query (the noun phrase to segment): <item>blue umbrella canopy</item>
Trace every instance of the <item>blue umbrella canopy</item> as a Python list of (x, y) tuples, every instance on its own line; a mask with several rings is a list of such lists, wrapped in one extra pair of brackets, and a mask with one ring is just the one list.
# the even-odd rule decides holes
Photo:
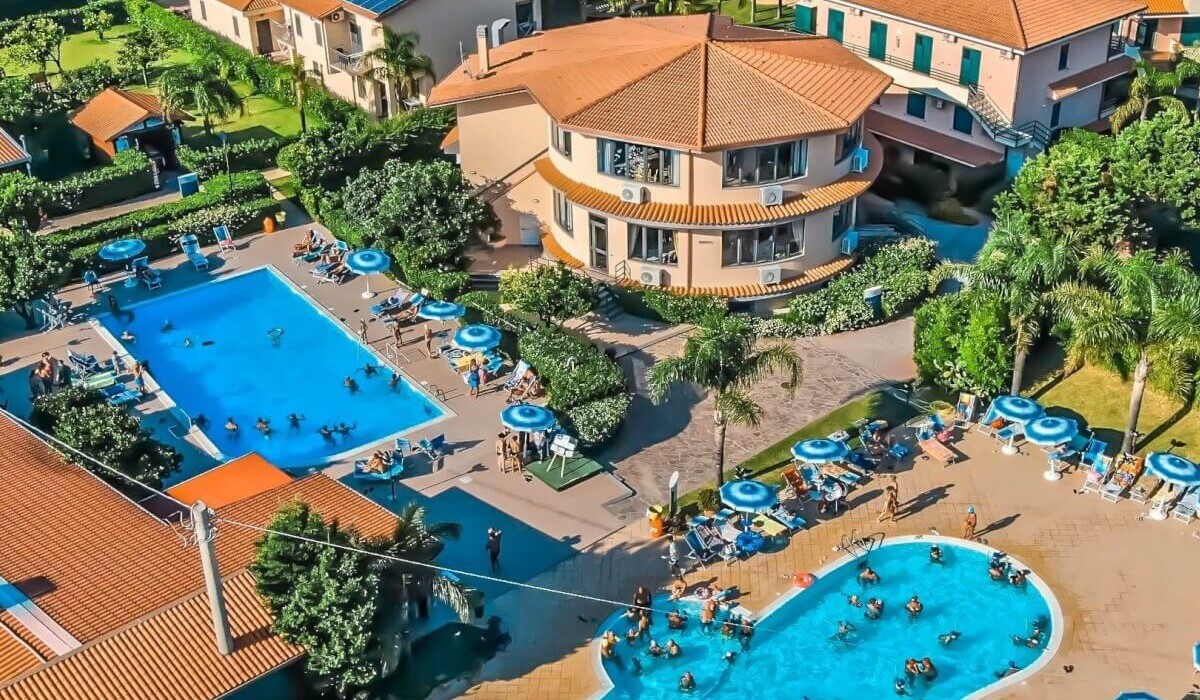
[(1034, 400), (1019, 395), (1006, 395), (998, 397), (994, 400), (989, 411), (993, 415), (1015, 422), (1023, 424), (1041, 417), (1044, 413), (1044, 409)]
[(491, 326), (483, 324), (474, 324), (458, 329), (453, 338), (453, 344), (458, 348), (469, 351), (485, 351), (495, 348), (500, 344), (501, 334), (499, 330)]
[(1044, 446), (1061, 444), (1069, 441), (1079, 434), (1078, 423), (1073, 419), (1057, 417), (1043, 416), (1026, 423), (1024, 428), (1026, 439), (1031, 443)]
[(556, 417), (550, 410), (538, 405), (522, 403), (518, 403), (506, 407), (501, 413), (501, 422), (506, 427), (519, 432), (531, 432), (549, 430), (557, 423)]
[(356, 274), (365, 275), (380, 273), (386, 271), (391, 266), (391, 259), (385, 252), (371, 248), (364, 248), (350, 252), (345, 259), (345, 266)]
[(146, 248), (145, 242), (135, 238), (130, 238), (113, 241), (101, 247), (97, 254), (99, 258), (108, 262), (120, 262), (131, 259), (141, 254)]
[(768, 510), (774, 506), (778, 501), (775, 489), (759, 481), (747, 479), (741, 479), (724, 483), (720, 490), (720, 496), (723, 503), (733, 510), (744, 513), (760, 513)]
[(1145, 464), (1146, 468), (1161, 479), (1183, 486), (1191, 486), (1200, 485), (1200, 465), (1178, 455), (1166, 452), (1152, 452), (1146, 457)]
[(802, 441), (793, 446), (791, 450), (793, 457), (800, 461), (811, 463), (825, 463), (843, 461), (848, 457), (850, 451), (848, 446), (843, 442), (824, 438), (815, 438)]
[(465, 314), (466, 310), (464, 306), (450, 302), (444, 301), (434, 301), (422, 305), (417, 315), (422, 318), (429, 320), (445, 321), (461, 317)]

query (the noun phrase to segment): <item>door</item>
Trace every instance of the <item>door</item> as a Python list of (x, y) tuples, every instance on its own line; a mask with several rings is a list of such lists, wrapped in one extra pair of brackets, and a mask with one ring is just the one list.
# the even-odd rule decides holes
[(1154, 36), (1157, 32), (1158, 20), (1142, 18), (1137, 27), (1136, 42), (1139, 47), (1147, 49), (1153, 49)]
[(520, 245), (525, 246), (535, 246), (541, 244), (541, 230), (539, 221), (536, 216), (527, 214), (519, 214), (520, 238)]
[(795, 5), (794, 29), (798, 32), (808, 34), (816, 34), (816, 8), (799, 5)]
[(964, 48), (962, 54), (960, 69), (960, 79), (959, 81), (961, 85), (978, 85), (980, 73), (981, 57), (980, 51), (969, 48)]
[(870, 25), (869, 46), (869, 57), (874, 59), (883, 60), (886, 56), (887, 32), (887, 25), (873, 20)]
[(260, 54), (268, 54), (274, 51), (273, 39), (270, 27), (270, 21), (265, 19), (259, 19), (255, 24), (257, 39), (257, 49)]
[(913, 67), (915, 71), (920, 73), (929, 74), (931, 69), (933, 45), (932, 37), (920, 34), (915, 35), (913, 62)]
[(968, 109), (955, 104), (954, 109), (952, 125), (953, 129), (961, 133), (969, 135), (972, 133), (973, 123), (973, 118), (971, 113)]
[(844, 12), (839, 10), (829, 9), (827, 17), (827, 33), (829, 37), (840, 43), (843, 41), (844, 29)]
[(607, 273), (608, 269), (608, 237), (607, 220), (595, 215), (589, 215), (589, 223), (591, 258), (591, 266)]

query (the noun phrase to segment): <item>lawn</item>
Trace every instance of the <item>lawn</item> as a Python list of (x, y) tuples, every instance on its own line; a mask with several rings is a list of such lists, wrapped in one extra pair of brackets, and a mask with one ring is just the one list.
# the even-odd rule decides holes
[[(1131, 386), (1112, 373), (1093, 367), (1084, 368), (1059, 380), (1052, 380), (1031, 395), (1053, 413), (1073, 413), (1088, 428), (1096, 432), (1097, 437), (1108, 442), (1111, 451), (1119, 448), (1127, 418)], [(1200, 460), (1200, 415), (1195, 411), (1182, 412), (1179, 402), (1148, 390), (1143, 401), (1138, 429), (1144, 435), (1139, 444), (1139, 452), (1164, 451), (1172, 447), (1173, 440), (1184, 444), (1175, 450), (1181, 455)]]
[[(62, 47), (62, 63), (65, 70), (80, 68), (98, 59), (106, 60), (114, 64), (122, 43), (120, 38), (135, 31), (133, 25), (124, 24), (115, 26), (107, 32), (105, 41), (100, 41), (95, 32), (87, 31), (68, 36)], [(21, 75), (40, 71), (38, 67), (31, 67), (10, 61), (6, 52), (0, 54), (0, 67), (9, 75)], [(183, 51), (177, 50), (169, 53), (158, 65), (176, 65), (190, 62), (194, 57)], [(58, 71), (52, 62), (46, 66), (48, 75)]]
[[(791, 26), (794, 20), (794, 6), (778, 4), (767, 1), (757, 3), (755, 9), (756, 25), (776, 28), (780, 25)], [(720, 13), (733, 18), (737, 24), (751, 24), (751, 0), (723, 0), (720, 4)]]
[(261, 95), (250, 95), (251, 87), (244, 83), (236, 83), (235, 87), (244, 99), (245, 111), (243, 115), (233, 114), (228, 121), (214, 123), (214, 134), (204, 134), (202, 120), (198, 119), (186, 122), (183, 135), (186, 142), (193, 147), (219, 145), (218, 131), (229, 134), (229, 141), (233, 143), (249, 139), (276, 136), (291, 136), (300, 133), (299, 113), (294, 107), (282, 105), (269, 97)]
[[(795, 432), (759, 453), (747, 459), (740, 465), (750, 471), (754, 478), (769, 484), (783, 485), (782, 470), (792, 463), (791, 447), (801, 440), (817, 437), (823, 437), (845, 428), (854, 434), (853, 424), (862, 419), (884, 419), (892, 426), (898, 426), (918, 414), (917, 409), (883, 391), (876, 391), (847, 404), (800, 428)], [(694, 502), (698, 493), (698, 489), (681, 496), (680, 507), (684, 508)]]

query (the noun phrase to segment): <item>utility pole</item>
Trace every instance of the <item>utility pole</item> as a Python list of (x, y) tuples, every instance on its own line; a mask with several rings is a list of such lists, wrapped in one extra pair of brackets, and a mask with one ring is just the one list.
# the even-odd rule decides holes
[(219, 568), (216, 556), (214, 542), (216, 532), (211, 523), (212, 511), (201, 501), (197, 501), (191, 508), (192, 522), (204, 572), (207, 596), (209, 601), (216, 643), (219, 652), (224, 656), (233, 652), (233, 642), (228, 620)]

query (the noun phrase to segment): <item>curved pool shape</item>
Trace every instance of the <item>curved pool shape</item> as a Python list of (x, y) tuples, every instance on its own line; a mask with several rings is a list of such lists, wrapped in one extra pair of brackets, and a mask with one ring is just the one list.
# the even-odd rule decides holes
[[(1061, 639), (1062, 615), (1049, 590), (1032, 573), (1023, 588), (991, 581), (986, 569), (992, 549), (959, 540), (909, 537), (890, 540), (867, 557), (854, 560), (845, 557), (817, 573), (817, 582), (807, 590), (794, 589), (756, 617), (758, 627), (748, 648), (721, 636), (719, 622), (727, 616), (723, 611), (710, 634), (702, 631), (698, 622), (699, 602), (669, 603), (665, 596), (655, 597), (655, 610), (683, 607), (691, 617), (684, 631), (669, 631), (662, 615), (655, 614), (650, 636), (661, 645), (674, 638), (683, 651), (677, 659), (653, 658), (646, 653), (647, 639), (630, 646), (623, 637), (631, 624), (618, 611), (599, 630), (613, 629), (621, 639), (615, 660), (600, 660), (598, 640), (594, 645), (597, 662), (612, 685), (601, 697), (652, 700), (681, 697), (840, 700), (897, 697), (893, 684), (904, 677), (904, 660), (930, 658), (939, 672), (935, 681), (919, 678), (909, 683), (909, 697), (954, 700), (982, 696), (1029, 676), (1049, 662)], [(1045, 642), (1036, 650), (1012, 642), (1012, 635), (1028, 635), (1033, 621), (1040, 617), (1050, 622)], [(850, 594), (883, 599), (886, 609), (880, 621), (865, 620), (863, 610), (846, 603)], [(865, 589), (857, 582), (858, 564), (865, 559), (880, 576), (880, 583)], [(910, 620), (904, 606), (913, 595), (919, 595), (925, 609), (917, 619)], [(695, 676), (697, 687), (690, 695), (678, 691), (678, 678), (687, 670)], [(840, 620), (850, 621), (857, 629), (843, 642), (835, 639)], [(929, 563), (929, 546), (936, 541), (943, 550), (944, 566)], [(1023, 670), (1001, 681), (995, 674), (1013, 661)], [(961, 632), (960, 638), (944, 646), (937, 637), (952, 630)], [(640, 675), (632, 672), (631, 658), (636, 655), (642, 668)], [(722, 660), (728, 650), (737, 652), (732, 664)]]
[[(224, 458), (233, 458), (254, 450), (281, 468), (316, 466), (445, 417), (447, 411), (403, 377), (394, 389), (390, 385), (391, 370), (386, 367), (368, 377), (362, 369), (369, 362), (378, 368), (383, 361), (298, 288), (270, 267), (263, 267), (132, 305), (133, 319), (105, 314), (98, 319), (115, 339), (128, 330), (137, 339), (124, 347), (133, 358), (148, 361), (150, 373), (170, 399), (194, 420), (201, 414), (210, 421), (203, 431)], [(317, 432), (321, 425), (353, 425), (352, 431), (325, 439)], [(254, 429), (259, 416), (269, 419), (272, 432), (267, 438)], [(230, 416), (241, 426), (237, 434), (230, 434), (223, 426)], [(287, 417), (291, 412), (305, 417), (298, 428), (291, 428)], [(343, 384), (347, 375), (355, 379), (359, 390), (352, 394)]]

